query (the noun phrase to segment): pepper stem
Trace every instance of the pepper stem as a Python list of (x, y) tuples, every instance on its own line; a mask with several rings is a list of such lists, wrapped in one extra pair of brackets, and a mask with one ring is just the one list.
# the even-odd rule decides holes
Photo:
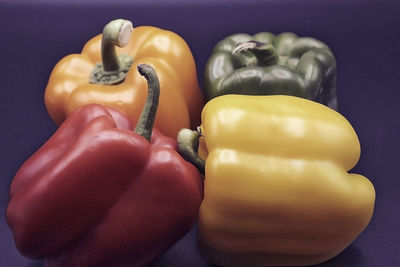
[(264, 66), (278, 64), (279, 62), (279, 56), (276, 50), (272, 44), (266, 43), (261, 42), (253, 40), (249, 40), (251, 41), (243, 42), (239, 42), (236, 46), (232, 52), (233, 54), (242, 53), (243, 53), (249, 50), (256, 56), (259, 61), (259, 65)]
[(125, 54), (117, 57), (115, 46), (122, 47), (126, 46), (129, 42), (131, 34), (133, 30), (133, 25), (130, 21), (122, 19), (118, 19), (110, 22), (104, 27), (102, 37), (101, 50), (102, 62), (96, 64), (91, 74), (90, 81), (91, 83), (102, 84), (117, 84), (123, 81), (133, 62), (133, 58), (130, 56)]
[(197, 155), (197, 151), (199, 144), (200, 133), (198, 131), (194, 131), (185, 128), (180, 130), (177, 137), (178, 151), (181, 156), (187, 161), (191, 163), (204, 175), (205, 173), (205, 161)]
[(160, 87), (159, 81), (156, 73), (154, 69), (151, 65), (147, 64), (139, 64), (137, 68), (140, 74), (146, 78), (148, 85), (148, 95), (145, 104), (138, 122), (134, 131), (145, 138), (150, 142), (155, 119), (159, 101)]

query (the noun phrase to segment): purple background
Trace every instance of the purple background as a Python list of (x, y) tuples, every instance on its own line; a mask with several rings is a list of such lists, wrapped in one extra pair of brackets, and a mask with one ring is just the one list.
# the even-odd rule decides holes
[[(361, 266), (365, 267), (380, 266), (400, 266), (400, 230), (398, 226), (400, 218), (400, 126), (399, 122), (400, 108), (400, 1), (349, 1), (319, 0), (217, 1), (152, 0), (142, 1), (108, 1), (104, 0), (74, 1), (4, 1), (0, 1), (0, 120), (2, 125), (0, 143), (0, 266), (42, 266), (42, 262), (28, 260), (21, 256), (16, 249), (9, 229), (4, 219), (4, 214), (8, 199), (8, 187), (15, 172), (22, 163), (55, 131), (56, 127), (47, 114), (43, 101), (43, 93), (52, 68), (65, 55), (79, 52), (86, 41), (99, 32), (107, 22), (116, 18), (131, 19), (135, 25), (153, 25), (174, 31), (183, 37), (192, 49), (197, 64), (200, 85), (206, 59), (217, 41), (230, 34), (238, 32), (255, 33), (262, 31), (280, 32), (291, 31), (301, 36), (313, 36), (327, 43), (333, 50), (338, 62), (338, 85), (340, 112), (351, 122), (359, 136), (362, 148), (362, 154), (359, 163), (353, 171), (367, 176), (374, 183), (377, 195), (374, 215), (369, 226), (350, 247), (337, 257), (319, 266)], [(196, 249), (196, 228), (166, 253), (155, 265), (160, 266), (209, 266)]]

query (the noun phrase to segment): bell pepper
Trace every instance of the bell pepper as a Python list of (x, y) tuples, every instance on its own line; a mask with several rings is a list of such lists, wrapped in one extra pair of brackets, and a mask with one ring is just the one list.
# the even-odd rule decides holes
[(325, 104), (333, 109), (337, 109), (336, 79), (336, 59), (328, 46), (315, 38), (299, 37), (293, 33), (282, 33), (277, 35), (267, 32), (263, 32), (252, 35), (238, 33), (227, 37), (216, 44), (206, 64), (204, 84), (205, 94), (207, 101), (217, 96), (228, 94), (263, 95), (274, 95), (278, 94), (298, 96)]
[(179, 36), (173, 32), (150, 26), (133, 27), (130, 21), (119, 19), (111, 22), (104, 27), (103, 33), (92, 38), (85, 44), (81, 53), (68, 55), (59, 61), (54, 68), (49, 78), (44, 97), (47, 110), (52, 119), (59, 125), (72, 112), (81, 106), (91, 103), (96, 103), (117, 108), (125, 112), (133, 124), (137, 121), (146, 100), (147, 92), (147, 85), (136, 71), (136, 67), (142, 63), (149, 63), (156, 69), (161, 86), (160, 101), (158, 112), (155, 122), (155, 127), (166, 135), (175, 138), (180, 129), (199, 125), (200, 113), (204, 103), (203, 96), (198, 84), (195, 63), (190, 49), (185, 41)]
[[(178, 136), (178, 147), (181, 154), (205, 172), (204, 191), (204, 198), (200, 208), (198, 223), (199, 231), (199, 247), (210, 261), (220, 266), (277, 266), (310, 265), (323, 262), (335, 256), (345, 249), (368, 225), (374, 211), (375, 192), (372, 183), (364, 176), (348, 172), (356, 165), (360, 156), (360, 145), (357, 135), (348, 121), (336, 111), (321, 104), (301, 98), (283, 95), (263, 96), (224, 95), (211, 100), (205, 106), (202, 112), (202, 124), (198, 132), (183, 128)], [(201, 157), (196, 153), (200, 138)]]
[(153, 126), (159, 94), (159, 82), (151, 65), (141, 64), (138, 71), (149, 80), (149, 97), (134, 133), (127, 115), (116, 109), (95, 104), (89, 104), (72, 112), (51, 138), (31, 157), (22, 166), (17, 172), (12, 182), (10, 190), (10, 200), (7, 208), (6, 219), (13, 233), (16, 245), (20, 252), (27, 257), (46, 260), (46, 266), (118, 266), (128, 264), (143, 266), (153, 261), (185, 234), (196, 220), (202, 197), (202, 178), (197, 169), (187, 162), (176, 152), (176, 140), (165, 136)]

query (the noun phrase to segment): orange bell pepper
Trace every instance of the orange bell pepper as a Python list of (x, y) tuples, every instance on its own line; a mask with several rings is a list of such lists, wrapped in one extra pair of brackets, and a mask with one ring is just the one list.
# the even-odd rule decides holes
[(147, 85), (136, 71), (138, 64), (145, 63), (152, 65), (158, 74), (161, 89), (159, 106), (154, 126), (169, 137), (176, 137), (179, 130), (186, 127), (192, 128), (200, 124), (200, 115), (204, 102), (198, 83), (195, 62), (190, 49), (185, 41), (179, 36), (173, 32), (150, 26), (133, 27), (130, 21), (120, 19), (111, 22), (104, 27), (103, 34), (98, 35), (88, 41), (84, 46), (81, 54), (68, 55), (58, 62), (51, 73), (45, 92), (45, 104), (51, 118), (58, 124), (65, 120), (68, 115), (78, 108), (90, 103), (95, 103), (116, 108), (126, 113), (132, 123), (136, 124), (147, 97)]

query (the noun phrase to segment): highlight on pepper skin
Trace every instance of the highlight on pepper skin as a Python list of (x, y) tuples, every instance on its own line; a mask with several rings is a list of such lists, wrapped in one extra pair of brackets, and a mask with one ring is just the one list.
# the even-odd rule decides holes
[(10, 200), (7, 208), (6, 219), (12, 231), (16, 245), (21, 254), (29, 258), (45, 260), (45, 266), (79, 266), (83, 267), (96, 266), (124, 266), (129, 263), (135, 266), (147, 266), (172, 246), (189, 231), (195, 222), (203, 194), (202, 176), (195, 167), (179, 156), (175, 139), (166, 136), (153, 126), (160, 94), (160, 85), (154, 68), (147, 64), (138, 65), (139, 74), (144, 76), (148, 83), (148, 96), (143, 110), (134, 130), (128, 116), (121, 110), (96, 104), (88, 104), (72, 112), (45, 144), (28, 159), (19, 169), (13, 179), (10, 190)]
[(286, 32), (275, 35), (269, 32), (261, 32), (254, 35), (238, 33), (225, 37), (216, 44), (207, 61), (204, 72), (204, 90), (207, 101), (219, 96), (229, 94), (252, 95), (289, 95), (306, 98), (323, 104), (337, 110), (338, 104), (336, 89), (336, 59), (331, 49), (323, 42), (311, 37), (300, 37), (293, 33)]
[(373, 185), (364, 175), (349, 173), (359, 160), (361, 149), (357, 134), (346, 118), (335, 111), (338, 107), (336, 91), (336, 59), (331, 49), (319, 40), (290, 33), (273, 34), (264, 31), (253, 35), (239, 33), (226, 37), (216, 44), (204, 70), (206, 106), (197, 79), (196, 65), (188, 44), (176, 33), (151, 26), (134, 27), (129, 20), (117, 19), (104, 26), (103, 32), (88, 41), (79, 54), (67, 55), (58, 62), (51, 73), (44, 95), (44, 101), (49, 115), (59, 127), (49, 140), (24, 163), (13, 178), (6, 214), (17, 248), (22, 255), (34, 259), (43, 259), (47, 267), (74, 266), (146, 266), (158, 258), (188, 232), (197, 220), (198, 226), (198, 247), (209, 262), (222, 266), (294, 266), (318, 264), (334, 257), (347, 248), (366, 228), (374, 212), (375, 190)]
[[(268, 96), (224, 95), (213, 99), (207, 103), (202, 112), (201, 134), (195, 135), (199, 139), (198, 154), (204, 161), (202, 172), (205, 176), (204, 187), (204, 198), (200, 208), (198, 223), (199, 247), (207, 259), (213, 263), (222, 266), (293, 266), (317, 264), (333, 258), (347, 247), (367, 226), (373, 214), (375, 198), (375, 191), (371, 182), (365, 177), (358, 174), (348, 173), (358, 162), (360, 155), (360, 145), (357, 135), (348, 121), (336, 111), (316, 102), (297, 97), (280, 95)], [(194, 149), (194, 147), (181, 145), (179, 149)]]
[[(126, 113), (133, 125), (138, 120), (147, 97), (147, 85), (135, 69), (142, 63), (151, 64), (156, 70), (161, 87), (159, 107), (154, 126), (169, 137), (176, 138), (178, 131), (182, 128), (193, 128), (200, 124), (200, 115), (204, 102), (203, 96), (198, 84), (196, 66), (191, 50), (183, 38), (176, 33), (151, 26), (139, 26), (130, 30), (132, 22), (121, 19), (111, 21), (105, 26), (102, 34), (96, 35), (85, 44), (80, 54), (71, 54), (64, 57), (57, 63), (52, 72), (45, 90), (44, 100), (49, 114), (56, 124), (60, 124), (73, 111), (86, 104), (95, 103), (116, 108)], [(127, 43), (119, 40), (129, 40)]]

